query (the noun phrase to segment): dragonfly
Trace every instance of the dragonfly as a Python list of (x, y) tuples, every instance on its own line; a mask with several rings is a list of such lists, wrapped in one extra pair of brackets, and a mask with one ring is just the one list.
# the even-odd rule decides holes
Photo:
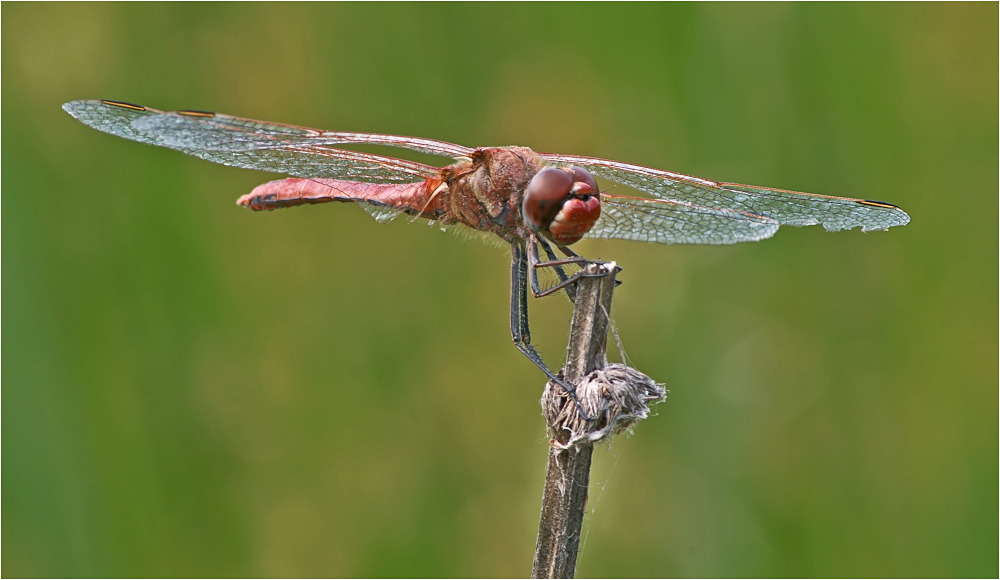
[[(236, 201), (239, 205), (257, 211), (331, 202), (355, 202), (382, 224), (404, 214), (445, 226), (460, 225), (500, 238), (511, 247), (510, 329), (514, 345), (553, 381), (575, 397), (575, 391), (547, 366), (531, 342), (528, 320), (527, 291), (539, 298), (564, 289), (572, 301), (575, 281), (592, 274), (584, 267), (595, 262), (578, 255), (568, 247), (584, 238), (614, 239), (671, 244), (732, 244), (771, 238), (781, 226), (821, 225), (830, 232), (858, 227), (867, 232), (908, 224), (910, 217), (901, 208), (886, 202), (814, 194), (715, 181), (618, 161), (582, 156), (536, 152), (526, 147), (468, 147), (431, 139), (381, 134), (327, 131), (194, 110), (168, 112), (124, 102), (107, 100), (78, 100), (63, 104), (64, 111), (92, 128), (138, 142), (165, 147), (223, 165), (273, 172), (290, 177), (262, 184)], [(360, 145), (396, 147), (450, 159), (453, 163), (440, 167), (348, 149)], [(601, 191), (595, 178), (601, 178), (632, 190), (627, 195)], [(554, 273), (559, 282), (544, 288), (539, 284), (539, 271)]]

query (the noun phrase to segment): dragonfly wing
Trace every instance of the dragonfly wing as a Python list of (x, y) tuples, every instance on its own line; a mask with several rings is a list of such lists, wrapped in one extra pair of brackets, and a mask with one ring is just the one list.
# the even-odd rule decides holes
[(662, 243), (667, 244), (706, 244), (717, 245), (760, 240), (773, 236), (780, 224), (774, 219), (753, 214), (707, 208), (665, 200), (602, 194), (601, 217), (585, 237)]
[(155, 138), (144, 134), (132, 126), (133, 122), (141, 118), (163, 114), (157, 110), (126, 103), (91, 100), (82, 100), (65, 103), (62, 108), (73, 117), (94, 129), (131, 140), (151, 144), (157, 144)]
[(388, 146), (405, 148), (424, 153), (452, 158), (467, 157), (473, 152), (471, 148), (435, 140), (411, 137), (391, 135), (326, 131), (290, 125), (259, 121), (222, 114), (193, 111), (182, 111), (151, 116), (142, 121), (142, 129), (147, 132), (162, 134), (165, 146), (196, 146), (227, 150), (268, 147), (277, 142), (307, 146), (326, 146), (360, 144)]
[(780, 225), (804, 226), (821, 224), (829, 231), (861, 227), (863, 231), (884, 230), (894, 226), (907, 224), (911, 219), (901, 208), (884, 202), (820, 195), (713, 181), (621, 162), (585, 157), (551, 154), (542, 154), (546, 159), (554, 163), (578, 165), (586, 169), (596, 176), (622, 184), (645, 193), (656, 199), (697, 206), (704, 211), (730, 211), (745, 215), (751, 214), (768, 218)]
[(324, 132), (311, 129), (244, 119), (227, 115), (193, 111), (165, 112), (130, 104), (108, 101), (73, 101), (62, 106), (68, 113), (93, 128), (129, 139), (170, 148), (214, 162), (237, 167), (281, 173), (303, 178), (333, 178), (357, 181), (380, 182), (409, 182), (441, 174), (438, 168), (414, 162), (330, 147), (329, 143), (363, 143), (362, 136), (352, 140), (323, 137)]
[(430, 177), (436, 177), (441, 174), (438, 168), (409, 161), (318, 146), (310, 147), (288, 146), (282, 148), (252, 149), (243, 151), (190, 149), (178, 149), (203, 159), (230, 166), (267, 171), (305, 178), (332, 178), (353, 181), (380, 183), (407, 183)]
[(397, 147), (405, 148), (422, 153), (447, 157), (454, 159), (470, 158), (475, 149), (442, 141), (412, 137), (380, 134), (363, 133), (331, 132), (323, 131), (316, 139), (325, 144), (333, 145), (340, 144), (364, 144)]
[(827, 231), (848, 230), (860, 226), (863, 231), (884, 231), (891, 227), (909, 224), (910, 218), (905, 211), (895, 205), (879, 201), (827, 196), (729, 183), (719, 183), (717, 187), (736, 199), (745, 194), (752, 196), (752, 206), (760, 213), (775, 216), (782, 225), (804, 226), (822, 224)]

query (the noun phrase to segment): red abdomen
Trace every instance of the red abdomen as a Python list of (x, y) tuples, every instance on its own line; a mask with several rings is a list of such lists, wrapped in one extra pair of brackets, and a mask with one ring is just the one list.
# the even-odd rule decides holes
[(256, 187), (252, 192), (239, 198), (237, 203), (254, 211), (271, 210), (299, 205), (332, 202), (362, 201), (396, 208), (412, 215), (434, 219), (441, 215), (440, 196), (436, 195), (442, 185), (441, 181), (430, 179), (418, 183), (398, 184), (377, 184), (327, 179), (288, 178), (269, 182)]

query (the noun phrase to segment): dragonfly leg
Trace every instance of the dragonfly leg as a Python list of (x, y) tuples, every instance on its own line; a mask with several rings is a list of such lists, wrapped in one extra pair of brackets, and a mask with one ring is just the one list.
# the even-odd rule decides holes
[[(542, 267), (552, 267), (559, 279), (561, 287), (564, 288), (571, 302), (575, 302), (575, 285), (569, 284), (569, 279), (562, 264), (576, 263), (575, 261), (569, 262), (561, 262), (545, 240), (532, 236), (529, 240), (530, 251), (529, 264), (529, 277), (533, 295), (539, 297), (541, 292), (537, 275), (537, 268)], [(548, 258), (549, 262), (542, 262), (539, 257), (538, 250), (539, 245), (543, 248)]]
[[(574, 252), (568, 247), (563, 245), (557, 245), (558, 249), (562, 252), (568, 257), (573, 258), (579, 258), (580, 256)], [(615, 278), (615, 287), (622, 285), (622, 280)], [(622, 269), (619, 265), (616, 269), (616, 273), (621, 272)], [(554, 259), (555, 255), (550, 253), (550, 259)]]
[[(582, 270), (574, 273), (570, 276), (566, 276), (562, 266), (569, 264), (579, 264), (583, 266), (594, 263), (599, 264), (604, 262), (590, 260), (579, 256), (569, 251), (570, 256), (564, 259), (552, 259), (546, 262), (540, 262), (537, 247), (540, 242), (550, 258), (555, 258), (554, 254), (544, 241), (532, 236), (529, 241), (531, 248), (528, 257), (530, 264), (530, 275), (531, 287), (533, 295), (538, 298), (550, 295), (565, 288), (572, 301), (575, 290), (571, 293), (568, 288), (579, 279), (590, 277), (601, 277), (608, 276), (607, 272), (596, 274), (588, 273)], [(543, 291), (538, 284), (537, 268), (551, 267), (555, 269), (561, 281), (554, 286)], [(559, 247), (562, 251), (568, 251), (568, 248)]]
[(524, 246), (517, 242), (513, 242), (511, 248), (512, 257), (511, 274), (511, 306), (510, 310), (511, 324), (511, 331), (513, 340), (519, 347), (523, 343), (530, 344), (530, 331), (528, 327), (526, 298), (527, 290), (525, 286), (526, 278), (525, 274), (527, 262), (524, 253)]
[(512, 339), (518, 349), (543, 372), (552, 381), (569, 393), (581, 416), (584, 420), (591, 421), (596, 418), (588, 416), (581, 406), (576, 394), (575, 388), (570, 386), (561, 378), (548, 368), (530, 341), (530, 332), (528, 320), (528, 312), (527, 297), (529, 253), (522, 242), (514, 241), (511, 246), (512, 254), (511, 281), (511, 297), (510, 318)]

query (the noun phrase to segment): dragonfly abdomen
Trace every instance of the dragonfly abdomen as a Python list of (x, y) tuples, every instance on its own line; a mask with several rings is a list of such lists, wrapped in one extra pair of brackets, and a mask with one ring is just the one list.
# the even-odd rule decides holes
[(441, 189), (446, 186), (439, 180), (427, 179), (422, 182), (402, 184), (378, 184), (328, 179), (287, 178), (266, 183), (257, 187), (250, 193), (238, 198), (237, 204), (255, 211), (272, 210), (300, 205), (333, 202), (367, 202), (399, 209), (409, 214), (436, 220), (441, 215), (440, 200)]

